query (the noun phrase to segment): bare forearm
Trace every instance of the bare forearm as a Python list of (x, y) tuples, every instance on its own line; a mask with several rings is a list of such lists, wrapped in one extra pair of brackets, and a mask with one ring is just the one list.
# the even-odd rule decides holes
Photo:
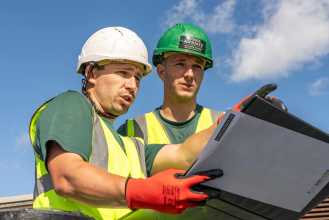
[(152, 174), (171, 168), (182, 169), (187, 169), (191, 166), (194, 161), (198, 156), (205, 146), (216, 128), (215, 124), (210, 127), (200, 132), (194, 134), (188, 138), (181, 144), (173, 144), (165, 145), (158, 153), (153, 163)]
[(89, 164), (84, 164), (77, 167), (80, 171), (76, 172), (72, 175), (67, 175), (63, 176), (63, 182), (67, 185), (67, 189), (63, 193), (64, 196), (70, 197), (87, 204), (99, 207), (119, 207), (126, 206), (126, 202), (124, 197), (125, 183), (126, 179), (122, 177), (115, 175), (110, 174), (98, 168), (94, 167)]
[(123, 177), (108, 173), (107, 171), (86, 162), (82, 160), (80, 156), (76, 154), (63, 151), (55, 142), (55, 145), (51, 146), (48, 159), (48, 169), (51, 175), (53, 184), (56, 192), (60, 195), (74, 199), (87, 204), (99, 207), (117, 207), (126, 206), (126, 202), (124, 197), (125, 189), (125, 183), (126, 179)]
[(215, 124), (210, 127), (209, 128), (202, 131), (194, 134), (188, 138), (182, 143), (178, 149), (178, 153), (177, 154), (182, 157), (181, 161), (185, 161), (183, 169), (188, 169), (192, 164), (206, 145), (208, 142), (216, 127), (216, 125)]

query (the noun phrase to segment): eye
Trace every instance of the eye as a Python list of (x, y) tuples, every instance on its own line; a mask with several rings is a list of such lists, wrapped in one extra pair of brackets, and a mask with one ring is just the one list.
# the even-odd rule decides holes
[(203, 71), (203, 66), (202, 66), (198, 64), (193, 64), (192, 68), (193, 66), (193, 69), (201, 71), (202, 69)]
[(135, 75), (135, 78), (138, 83), (140, 83), (142, 76), (140, 75)]
[(185, 67), (185, 63), (181, 62), (177, 62), (176, 64), (175, 62), (175, 66), (178, 67)]
[(119, 70), (120, 71), (116, 71), (115, 73), (126, 78), (127, 77), (129, 77), (129, 73), (127, 71)]

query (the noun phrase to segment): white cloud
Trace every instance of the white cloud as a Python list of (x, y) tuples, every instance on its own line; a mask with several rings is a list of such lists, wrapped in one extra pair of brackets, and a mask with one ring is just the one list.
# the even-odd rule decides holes
[(227, 0), (222, 2), (215, 6), (213, 12), (204, 12), (201, 7), (202, 0), (181, 0), (168, 11), (165, 21), (165, 26), (171, 26), (177, 23), (185, 22), (187, 20), (191, 20), (195, 23), (200, 26), (206, 31), (210, 33), (227, 33), (232, 31), (235, 27), (233, 20), (233, 15), (236, 3), (236, 0)]
[(313, 96), (317, 96), (329, 93), (329, 78), (327, 77), (322, 77), (313, 82), (309, 87), (309, 94)]
[(233, 22), (233, 14), (235, 7), (235, 0), (228, 0), (223, 2), (223, 3), (216, 6), (212, 14), (211, 13), (207, 15), (206, 15), (202, 13), (201, 12), (199, 21), (196, 22), (202, 27), (208, 32), (213, 33), (227, 33), (233, 31), (235, 25)]
[(289, 71), (293, 70), (320, 57), (329, 53), (329, 0), (282, 0), (278, 1), (264, 1), (264, 16), (265, 20), (263, 25), (259, 26), (253, 38), (242, 38), (238, 47), (234, 54), (232, 63), (233, 69), (232, 80), (237, 81), (252, 79), (263, 79), (287, 76)]
[(183, 22), (187, 17), (192, 16), (193, 16), (193, 12), (195, 12), (200, 2), (199, 0), (182, 0), (175, 5), (169, 10), (168, 10), (166, 14), (167, 14), (165, 24), (167, 26), (171, 26), (177, 23)]

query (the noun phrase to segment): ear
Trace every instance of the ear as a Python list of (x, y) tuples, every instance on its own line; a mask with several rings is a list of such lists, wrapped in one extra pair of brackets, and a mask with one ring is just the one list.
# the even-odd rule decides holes
[(158, 64), (156, 68), (157, 68), (157, 72), (159, 77), (162, 81), (164, 80), (165, 70), (165, 68), (163, 64)]
[(84, 74), (87, 82), (92, 85), (96, 84), (95, 83), (95, 76), (96, 76), (94, 71), (95, 69), (93, 65), (91, 64), (87, 64), (87, 66), (86, 66)]

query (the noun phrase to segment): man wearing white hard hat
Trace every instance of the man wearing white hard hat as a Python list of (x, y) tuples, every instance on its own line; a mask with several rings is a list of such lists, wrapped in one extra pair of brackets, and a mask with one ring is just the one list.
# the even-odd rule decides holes
[[(82, 92), (68, 91), (56, 96), (43, 104), (35, 111), (30, 124), (30, 138), (35, 152), (36, 180), (33, 207), (37, 209), (45, 209), (75, 212), (97, 219), (121, 219), (137, 212), (140, 219), (146, 219), (146, 209), (151, 209), (166, 213), (182, 213), (186, 208), (193, 207), (203, 202), (209, 197), (204, 193), (191, 191), (191, 187), (218, 176), (214, 175), (210, 177), (205, 173), (187, 178), (176, 178), (185, 171), (179, 169), (185, 169), (189, 167), (203, 147), (214, 130), (214, 126), (189, 138), (183, 144), (169, 145), (162, 145), (158, 147), (144, 147), (143, 141), (138, 138), (122, 137), (112, 127), (113, 120), (128, 111), (136, 96), (139, 86), (140, 80), (151, 71), (151, 66), (148, 62), (148, 53), (143, 41), (131, 30), (121, 27), (108, 27), (95, 32), (86, 42), (82, 48), (76, 71), (84, 76)], [(147, 149), (161, 149), (161, 156), (145, 157)], [(147, 178), (147, 173), (156, 174)], [(173, 167), (177, 169), (168, 169)]]

